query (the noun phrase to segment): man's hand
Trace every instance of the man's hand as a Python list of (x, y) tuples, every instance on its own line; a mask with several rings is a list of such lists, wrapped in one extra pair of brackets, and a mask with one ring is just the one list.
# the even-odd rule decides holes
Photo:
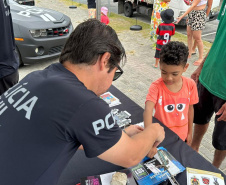
[(155, 157), (153, 156), (157, 153), (157, 149), (158, 145), (162, 142), (155, 142), (152, 148), (149, 152), (147, 156), (150, 158)]
[(154, 157), (154, 156), (157, 152), (157, 148), (160, 143), (164, 140), (165, 136), (165, 132), (163, 127), (158, 123), (153, 123), (147, 126), (150, 127), (154, 127), (151, 129), (155, 130), (158, 135), (155, 142), (152, 147), (148, 154), (146, 155), (150, 158)]
[(157, 152), (157, 148), (155, 147), (153, 147), (149, 152), (147, 155), (149, 158), (153, 158), (154, 156)]
[(153, 146), (157, 147), (158, 145), (159, 144), (164, 140), (165, 136), (165, 132), (163, 127), (158, 123), (153, 123), (147, 126), (150, 127), (150, 126), (154, 128), (151, 129), (155, 130), (155, 131), (157, 135), (156, 141), (155, 142)]
[(219, 121), (226, 121), (226, 103), (224, 103), (221, 108), (220, 108), (216, 114), (217, 115), (222, 115), (216, 120)]
[(197, 85), (201, 71), (202, 68), (198, 67), (192, 74), (191, 77), (196, 83)]
[[(138, 135), (136, 131), (132, 137), (128, 137), (126, 134), (122, 133), (122, 135), (119, 141), (113, 146), (109, 149), (98, 156), (101, 159), (112, 163), (118, 165), (128, 168), (129, 167), (136, 165), (147, 155), (151, 157), (157, 152), (157, 150), (156, 146), (160, 143), (162, 142), (165, 137), (165, 135), (164, 128), (157, 123), (147, 125), (144, 130), (138, 126), (134, 125), (133, 128), (131, 127), (132, 130), (138, 130)], [(129, 130), (128, 131), (129, 127), (125, 129), (131, 134)]]
[(137, 134), (143, 131), (145, 129), (143, 127), (136, 125), (131, 125), (125, 129), (125, 133), (126, 132), (128, 136), (132, 137), (132, 136)]
[(207, 57), (208, 57), (209, 52), (208, 52), (205, 57), (202, 61), (198, 68), (192, 73), (191, 77), (196, 83), (197, 85), (199, 78), (200, 74), (202, 70), (204, 63), (205, 62)]

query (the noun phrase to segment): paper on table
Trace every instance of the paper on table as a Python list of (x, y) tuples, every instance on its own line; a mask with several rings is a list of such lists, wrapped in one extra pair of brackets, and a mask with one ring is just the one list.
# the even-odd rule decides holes
[(108, 173), (100, 175), (100, 178), (103, 185), (110, 185), (111, 184), (112, 176), (117, 172), (110, 172), (112, 173)]
[(225, 185), (224, 180), (220, 173), (218, 173), (202, 170), (191, 168), (186, 167), (187, 175), (187, 184), (194, 184), (194, 183), (202, 185), (208, 184), (213, 185)]

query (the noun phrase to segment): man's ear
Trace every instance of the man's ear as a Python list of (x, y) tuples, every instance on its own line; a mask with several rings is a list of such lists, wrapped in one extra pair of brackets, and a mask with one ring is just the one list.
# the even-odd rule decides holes
[(111, 56), (112, 55), (108, 52), (106, 52), (101, 56), (100, 61), (100, 65), (102, 70), (103, 69), (107, 67), (108, 67), (108, 63)]

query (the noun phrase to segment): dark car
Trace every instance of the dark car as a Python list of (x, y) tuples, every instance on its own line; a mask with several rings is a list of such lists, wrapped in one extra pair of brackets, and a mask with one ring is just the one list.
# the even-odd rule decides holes
[(60, 55), (62, 49), (66, 41), (73, 29), (70, 18), (62, 13), (48, 9), (41, 8), (33, 6), (29, 6), (21, 5), (17, 3), (12, 0), (10, 0), (10, 5), (12, 17), (16, 47), (18, 53), (20, 57), (20, 64), (30, 64), (55, 57)]
[(12, 0), (22, 5), (26, 5), (33, 6), (35, 5), (35, 1), (33, 0)]

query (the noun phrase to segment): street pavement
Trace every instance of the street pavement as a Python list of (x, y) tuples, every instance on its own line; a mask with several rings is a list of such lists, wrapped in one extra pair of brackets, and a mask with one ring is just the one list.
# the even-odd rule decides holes
[[(118, 33), (119, 38), (125, 48), (127, 56), (127, 61), (125, 66), (123, 67), (124, 73), (120, 78), (112, 84), (125, 94), (136, 103), (143, 108), (144, 108), (146, 96), (148, 90), (151, 83), (160, 77), (160, 70), (152, 67), (152, 64), (155, 62), (154, 57), (155, 51), (151, 49), (152, 42), (148, 38), (144, 38), (139, 31), (131, 31), (128, 26), (128, 30)], [(67, 15), (71, 18), (74, 28), (80, 23), (88, 18), (88, 10), (84, 8), (79, 7), (76, 9), (70, 9), (68, 4), (66, 4), (61, 0), (43, 0), (41, 1), (37, 1), (36, 5), (40, 7), (49, 8), (59, 11)], [(214, 123), (212, 119), (209, 128), (202, 141), (199, 153), (205, 158), (212, 163), (214, 153), (214, 149), (212, 146), (212, 134)], [(37, 64), (25, 66), (19, 69), (21, 79), (28, 73), (34, 70), (42, 69), (50, 64), (58, 61), (58, 59), (54, 59), (49, 61)], [(197, 55), (195, 55), (187, 62), (190, 64), (188, 69), (183, 75), (189, 77), (196, 68), (197, 67), (191, 64), (197, 59)], [(220, 168), (226, 175), (226, 159), (221, 166)]]

